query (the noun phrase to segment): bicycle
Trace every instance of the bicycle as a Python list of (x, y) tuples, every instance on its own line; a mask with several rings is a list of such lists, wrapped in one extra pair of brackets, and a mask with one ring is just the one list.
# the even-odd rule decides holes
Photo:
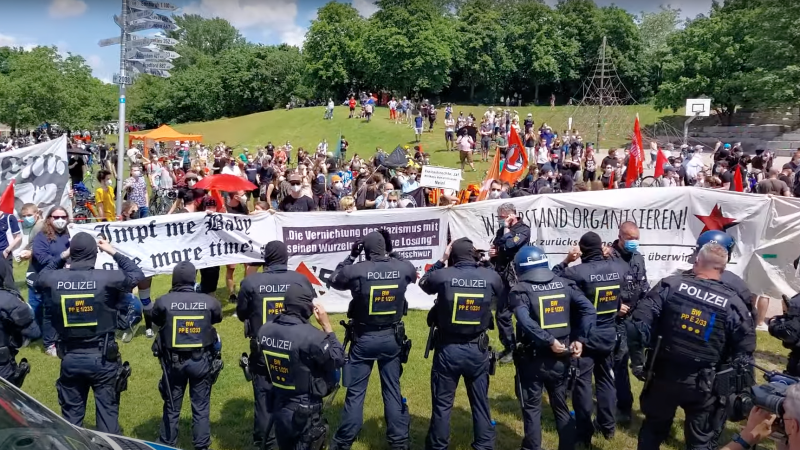
[(93, 195), (81, 192), (76, 192), (75, 194), (74, 201), (75, 205), (73, 209), (73, 221), (78, 224), (84, 224), (97, 219), (98, 215), (95, 209), (95, 196)]
[(150, 214), (154, 216), (159, 215), (167, 215), (178, 195), (178, 189), (168, 189), (160, 188), (153, 192), (149, 206)]

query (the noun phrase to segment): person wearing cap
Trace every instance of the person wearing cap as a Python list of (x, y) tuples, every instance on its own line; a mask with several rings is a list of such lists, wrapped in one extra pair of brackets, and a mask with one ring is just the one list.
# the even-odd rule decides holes
[(702, 157), (702, 146), (698, 145), (695, 148), (693, 155), (684, 162), (685, 172), (685, 177), (684, 181), (687, 186), (691, 186), (694, 185), (699, 175), (702, 174), (705, 168), (705, 164)]
[(557, 429), (559, 450), (573, 450), (575, 442), (575, 422), (570, 416), (570, 410), (566, 401), (567, 392), (573, 382), (569, 381), (572, 363), (571, 358), (581, 356), (591, 328), (595, 324), (596, 310), (572, 280), (560, 277), (550, 270), (547, 256), (543, 250), (534, 246), (526, 245), (519, 250), (513, 261), (518, 281), (509, 293), (509, 305), (516, 319), (516, 338), (519, 343), (514, 353), (516, 390), (522, 410), (524, 433), (521, 449), (541, 449), (542, 432), (541, 419), (543, 390), (547, 390)]
[(294, 172), (289, 175), (288, 180), (290, 187), (290, 193), (284, 197), (279, 204), (278, 209), (284, 212), (303, 212), (316, 211), (317, 209), (315, 202), (309, 197), (302, 194), (302, 178), (299, 173)]
[[(284, 293), (284, 311), (272, 321), (263, 325), (257, 333), (259, 355), (272, 383), (272, 417), (278, 449), (323, 449), (328, 439), (328, 424), (323, 415), (323, 398), (333, 393), (338, 386), (342, 367), (345, 363), (344, 349), (334, 333), (329, 317), (322, 305), (313, 303), (314, 292), (297, 284), (291, 284)], [(309, 319), (313, 315), (320, 326), (321, 330), (310, 324)]]
[(192, 439), (195, 450), (208, 450), (211, 443), (210, 416), (210, 401), (212, 385), (216, 379), (212, 374), (221, 345), (214, 324), (222, 322), (222, 310), (219, 301), (210, 295), (195, 293), (196, 268), (191, 262), (183, 261), (174, 266), (170, 292), (155, 301), (151, 314), (153, 323), (160, 328), (154, 347), (162, 366), (163, 375), (158, 387), (164, 401), (163, 412), (158, 442), (173, 447), (177, 445), (179, 420), (187, 384), (189, 385), (192, 416)]
[(436, 328), (435, 354), (431, 373), (432, 413), (426, 443), (426, 450), (446, 450), (449, 444), (450, 416), (457, 387), (463, 375), (473, 417), (473, 439), (472, 448), (482, 450), (494, 449), (495, 431), (492, 425), (488, 397), (489, 377), (494, 371), (492, 367), (495, 363), (489, 344), (488, 330), (493, 327), (492, 303), (502, 292), (503, 284), (497, 273), (478, 264), (479, 257), (471, 240), (462, 237), (448, 245), (441, 259), (434, 264), (419, 281), (420, 288), (427, 294), (438, 296), (428, 314), (428, 326)]
[[(597, 233), (591, 231), (584, 234), (579, 241), (578, 249), (572, 249), (563, 261), (552, 269), (556, 275), (573, 281), (586, 297), (594, 300), (597, 318), (586, 339), (582, 355), (578, 362), (578, 373), (573, 394), (573, 406), (575, 411), (577, 442), (591, 448), (591, 440), (596, 431), (601, 433), (606, 440), (612, 439), (615, 433), (616, 390), (614, 379), (614, 353), (617, 342), (616, 318), (627, 314), (630, 307), (622, 302), (623, 294), (621, 287), (630, 269), (627, 265), (617, 260), (606, 260), (603, 251), (603, 241)], [(592, 420), (594, 405), (592, 393), (592, 381), (593, 377), (596, 396), (596, 420)], [(581, 265), (567, 267), (580, 257)]]
[(349, 195), (343, 184), (342, 177), (336, 174), (331, 176), (331, 182), (325, 193), (320, 199), (320, 211), (335, 211), (339, 210), (339, 202), (343, 196)]
[(680, 186), (679, 179), (676, 172), (674, 167), (666, 163), (660, 184), (660, 187), (675, 187)]
[(554, 152), (549, 155), (550, 158), (548, 162), (542, 165), (540, 169), (540, 173), (544, 173), (551, 172), (555, 175), (561, 173), (564, 167), (559, 158), (559, 154)]
[[(72, 237), (69, 248), (57, 258), (53, 258), (39, 274), (34, 286), (42, 296), (45, 320), (52, 324), (57, 333), (57, 353), (61, 360), (60, 376), (56, 384), (63, 419), (76, 426), (83, 427), (88, 390), (93, 389), (96, 406), (96, 427), (98, 431), (111, 434), (121, 434), (119, 423), (119, 394), (127, 388), (127, 377), (130, 373), (122, 364), (115, 333), (117, 329), (128, 330), (142, 319), (141, 303), (129, 303), (125, 297), (144, 277), (143, 272), (133, 260), (117, 252), (109, 242), (102, 238), (98, 239), (85, 232), (79, 232)], [(98, 249), (110, 255), (119, 268), (118, 270), (95, 270)], [(63, 268), (68, 257), (70, 261), (70, 268)]]

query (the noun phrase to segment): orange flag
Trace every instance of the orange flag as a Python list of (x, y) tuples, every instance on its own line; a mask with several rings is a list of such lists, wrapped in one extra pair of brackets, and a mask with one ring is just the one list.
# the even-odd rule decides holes
[(654, 171), (654, 178), (658, 178), (662, 176), (664, 172), (664, 165), (668, 163), (668, 160), (659, 148), (657, 155), (656, 164)]
[(220, 213), (225, 213), (226, 211), (226, 206), (223, 198), (221, 194), (218, 190), (211, 190), (209, 194), (215, 201), (217, 205), (217, 212)]
[(491, 165), (484, 180), (481, 185), (480, 192), (478, 197), (478, 201), (485, 200), (488, 196), (492, 181), (499, 179), (500, 172), (499, 168), (501, 159), (499, 148), (496, 152)]
[(506, 160), (500, 175), (500, 179), (514, 185), (519, 179), (523, 177), (528, 166), (528, 156), (522, 143), (518, 133), (512, 129), (509, 134), (508, 147), (506, 154)]
[(14, 214), (14, 207), (15, 191), (14, 187), (15, 179), (12, 179), (10, 183), (0, 197), (0, 211), (7, 214)]
[(733, 182), (735, 191), (740, 192), (744, 192), (743, 179), (742, 181), (741, 167), (737, 164), (734, 169)]

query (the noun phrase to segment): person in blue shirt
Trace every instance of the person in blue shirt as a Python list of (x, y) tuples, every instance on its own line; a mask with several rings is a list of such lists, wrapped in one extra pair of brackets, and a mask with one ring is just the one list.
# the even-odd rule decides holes
[(417, 176), (416, 170), (412, 168), (409, 168), (407, 174), (407, 180), (402, 183), (402, 193), (408, 193), (415, 190), (419, 188), (419, 182), (416, 180)]
[[(23, 241), (18, 219), (12, 214), (7, 214), (1, 211), (0, 212), (0, 252), (2, 252), (2, 257), (7, 260), (11, 266), (13, 258), (12, 251)], [(9, 241), (8, 236), (9, 231), (13, 237), (11, 241)]]
[(420, 142), (421, 141), (421, 137), (423, 130), (423, 119), (422, 114), (420, 111), (415, 118), (414, 120), (415, 132), (415, 136), (416, 142)]

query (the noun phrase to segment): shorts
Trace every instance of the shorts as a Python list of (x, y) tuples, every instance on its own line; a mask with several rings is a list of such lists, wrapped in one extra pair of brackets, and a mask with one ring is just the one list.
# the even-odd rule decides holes
[(423, 132), (423, 127), (415, 127), (415, 134), (422, 134)]
[(354, 112), (355, 111), (355, 107), (351, 107), (349, 108), (350, 112)]
[(461, 163), (465, 162), (470, 164), (473, 162), (472, 159), (472, 152), (470, 151), (459, 151), (459, 158)]
[(446, 141), (448, 141), (452, 142), (454, 139), (454, 132), (452, 131), (446, 131), (445, 133), (445, 137)]
[(491, 139), (489, 138), (482, 138), (481, 141), (481, 145), (482, 149), (484, 152), (488, 151), (490, 147)]

